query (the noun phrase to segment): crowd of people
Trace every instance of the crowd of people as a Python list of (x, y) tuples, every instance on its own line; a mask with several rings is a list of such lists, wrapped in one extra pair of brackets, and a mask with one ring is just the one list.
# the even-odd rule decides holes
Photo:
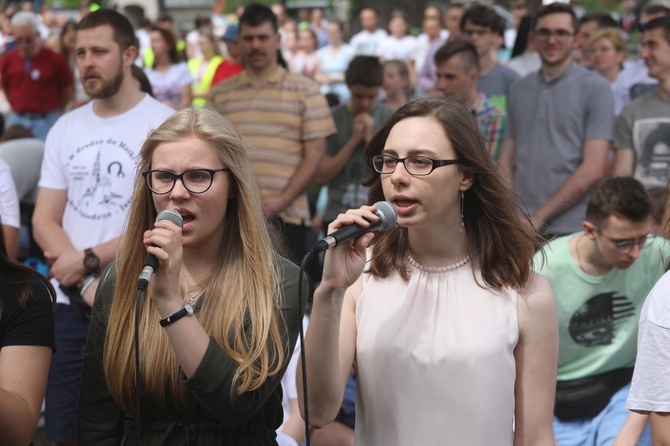
[[(426, 5), (420, 25), (411, 23), (405, 11), (359, 10), (360, 31), (349, 38), (345, 23), (314, 7), (293, 21), (283, 5), (248, 4), (225, 29), (215, 29), (210, 17), (197, 17), (191, 31), (181, 35), (168, 14), (134, 24), (120, 12), (102, 8), (75, 18), (34, 13), (32, 2), (5, 5), (0, 28), (0, 82), (6, 103), (0, 151), (0, 444), (29, 444), (41, 417), (46, 439), (54, 445), (183, 444), (302, 445), (308, 431), (313, 445), (383, 444), (534, 445), (584, 446), (670, 444), (668, 356), (670, 302), (667, 297), (670, 250), (666, 191), (670, 175), (670, 7), (623, 1), (621, 19), (605, 10), (578, 14), (570, 4), (512, 1), (510, 27), (491, 5), (454, 3)], [(318, 238), (355, 224), (365, 228), (380, 218), (377, 202), (388, 201), (398, 218), (391, 230), (366, 234), (314, 256), (310, 247)], [(146, 287), (136, 279), (151, 264)]]

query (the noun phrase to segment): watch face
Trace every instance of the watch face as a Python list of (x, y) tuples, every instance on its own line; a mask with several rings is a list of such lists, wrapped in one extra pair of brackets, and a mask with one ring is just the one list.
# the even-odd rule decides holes
[(99, 259), (95, 254), (91, 253), (86, 255), (84, 260), (84, 264), (87, 269), (91, 271), (97, 271), (99, 267)]
[(185, 303), (184, 306), (185, 310), (190, 314), (193, 314), (194, 312), (194, 310), (190, 303)]

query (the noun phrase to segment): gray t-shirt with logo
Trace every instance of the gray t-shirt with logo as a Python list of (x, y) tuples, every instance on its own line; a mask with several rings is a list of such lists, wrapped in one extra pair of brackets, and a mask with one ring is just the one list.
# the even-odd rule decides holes
[(614, 146), (618, 149), (624, 150), (629, 149), (635, 150), (637, 160), (634, 173), (634, 177), (639, 180), (647, 187), (652, 187), (656, 186), (665, 187), (670, 177), (670, 102), (659, 97), (655, 88), (624, 107), (616, 125), (614, 139)]

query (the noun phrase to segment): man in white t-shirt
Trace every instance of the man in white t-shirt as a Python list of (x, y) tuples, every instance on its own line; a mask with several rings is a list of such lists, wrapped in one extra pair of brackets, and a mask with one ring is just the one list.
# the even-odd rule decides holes
[(86, 93), (93, 101), (59, 118), (47, 136), (36, 205), (33, 218), (34, 236), (51, 265), (50, 274), (57, 293), (55, 313), (56, 341), (58, 352), (52, 359), (46, 395), (45, 433), (48, 440), (57, 444), (69, 444), (76, 441), (77, 411), (82, 354), (88, 327), (86, 314), (92, 305), (100, 270), (114, 260), (132, 197), (137, 159), (140, 147), (151, 130), (159, 126), (174, 111), (139, 90), (131, 74), (131, 67), (137, 55), (133, 26), (125, 17), (113, 10), (101, 9), (85, 16), (79, 24), (76, 40), (77, 64)]
[(355, 55), (378, 55), (382, 44), (388, 35), (386, 31), (378, 27), (378, 14), (374, 9), (369, 7), (361, 10), (359, 17), (363, 30), (353, 36), (349, 42), (350, 46), (354, 49)]

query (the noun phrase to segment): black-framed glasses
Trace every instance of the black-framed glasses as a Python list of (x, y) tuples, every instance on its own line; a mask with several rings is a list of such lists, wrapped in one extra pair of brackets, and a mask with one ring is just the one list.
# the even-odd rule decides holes
[(607, 240), (615, 246), (618, 253), (623, 254), (627, 254), (631, 252), (636, 245), (641, 249), (646, 245), (648, 241), (653, 239), (656, 237), (652, 234), (647, 234), (637, 239), (633, 239), (619, 240), (610, 238), (605, 235), (599, 228), (594, 226), (599, 233)]
[(394, 172), (398, 163), (402, 163), (409, 174), (416, 176), (423, 176), (428, 175), (436, 168), (464, 162), (460, 159), (438, 160), (423, 156), (411, 156), (403, 158), (399, 158), (388, 155), (377, 155), (372, 158), (372, 164), (375, 171), (381, 174), (390, 174)]
[(196, 169), (190, 169), (178, 174), (165, 170), (150, 170), (142, 172), (145, 181), (152, 193), (159, 195), (164, 195), (172, 191), (178, 179), (182, 182), (183, 186), (191, 193), (196, 194), (201, 194), (207, 191), (211, 187), (215, 173), (218, 172), (229, 171), (229, 168), (209, 169), (200, 168)]
[(552, 36), (559, 40), (565, 40), (575, 35), (568, 31), (560, 29), (555, 31), (550, 30), (545, 28), (542, 28), (535, 31), (534, 30), (534, 34), (538, 39), (543, 40), (549, 40)]

